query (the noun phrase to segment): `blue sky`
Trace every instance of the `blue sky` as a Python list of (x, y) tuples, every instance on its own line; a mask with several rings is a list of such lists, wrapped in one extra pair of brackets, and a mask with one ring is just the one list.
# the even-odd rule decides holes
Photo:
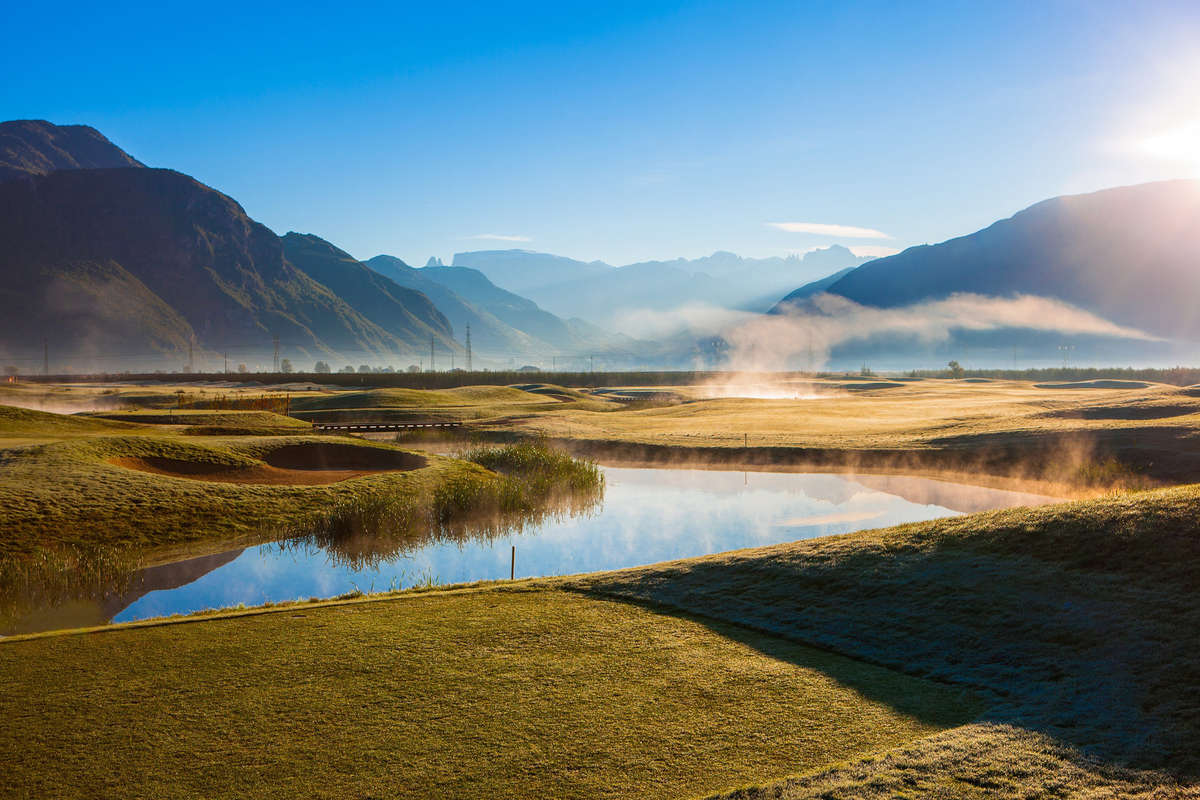
[[(798, 252), (837, 241), (857, 247), (896, 248), (965, 234), (1048, 196), (1171, 177), (1200, 176), (1200, 4), (1080, 1), (916, 3), (647, 2), (632, 3), (345, 4), (335, 9), (301, 3), (246, 9), (243, 4), (59, 4), (50, 16), (27, 3), (8, 9), (0, 66), (9, 78), (0, 83), (0, 116), (92, 124), (148, 165), (177, 168), (231, 195), (271, 229), (317, 233), (363, 259), (385, 251), (413, 263), (463, 250), (514, 246), (615, 263), (706, 254), (722, 248), (753, 257)], [(860, 227), (889, 237), (860, 238), (864, 231), (813, 229), (813, 224)]]

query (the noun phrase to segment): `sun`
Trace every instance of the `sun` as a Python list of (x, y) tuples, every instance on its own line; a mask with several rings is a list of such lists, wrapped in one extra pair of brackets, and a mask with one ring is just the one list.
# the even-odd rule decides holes
[(1144, 156), (1158, 160), (1177, 163), (1195, 173), (1200, 173), (1200, 118), (1195, 118), (1157, 131), (1141, 139), (1138, 148)]

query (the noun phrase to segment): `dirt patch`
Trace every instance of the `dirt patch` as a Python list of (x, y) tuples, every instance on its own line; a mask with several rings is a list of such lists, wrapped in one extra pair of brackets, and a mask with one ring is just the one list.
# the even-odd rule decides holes
[(247, 466), (240, 466), (157, 457), (129, 457), (108, 459), (108, 463), (129, 469), (173, 477), (224, 483), (270, 485), (323, 485), (387, 471), (403, 471), (421, 468), (427, 464), (427, 459), (419, 455), (372, 448), (333, 444), (286, 445), (273, 451), (264, 458), (265, 463)]
[(272, 467), (293, 470), (362, 470), (373, 471), (396, 470), (410, 470), (424, 467), (427, 462), (424, 457), (416, 454), (379, 448), (336, 443), (308, 443), (304, 444), (288, 445), (273, 450), (262, 459)]

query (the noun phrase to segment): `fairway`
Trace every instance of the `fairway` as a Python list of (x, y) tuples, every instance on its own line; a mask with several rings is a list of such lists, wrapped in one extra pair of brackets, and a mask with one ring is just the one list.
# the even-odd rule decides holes
[(779, 778), (893, 746), (968, 721), (981, 707), (960, 691), (730, 626), (652, 612), (641, 607), (553, 590), (487, 590), (416, 595), (383, 601), (285, 609), (267, 614), (0, 643), (0, 711), (7, 723), (0, 728), (0, 794), (12, 797), (689, 797)]

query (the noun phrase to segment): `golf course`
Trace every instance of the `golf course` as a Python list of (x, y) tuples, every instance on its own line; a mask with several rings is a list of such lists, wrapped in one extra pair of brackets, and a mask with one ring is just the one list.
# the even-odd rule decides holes
[[(776, 397), (758, 398), (703, 384), (594, 388), (533, 384), (439, 390), (30, 384), (6, 391), (2, 424), (3, 599), (15, 623), (0, 643), (3, 794), (16, 797), (391, 797), (627, 797), (1184, 796), (1200, 768), (1197, 560), (1200, 399), (1187, 387), (1147, 383), (1053, 387), (1016, 381), (921, 380), (858, 388), (848, 379), (776, 383)], [(586, 574), (450, 583), (432, 576), (402, 584), (139, 618), (119, 624), (68, 611), (84, 597), (114, 597), (148, 569), (266, 542), (303, 540), (336, 558), (378, 564), (438, 540), (460, 548), (549, 520), (589, 513), (605, 483), (591, 458), (659, 474), (877, 474), (1037, 493), (1038, 503), (852, 532)], [(323, 434), (311, 426), (334, 419), (454, 420), (460, 428), (357, 434)], [(287, 399), (290, 413), (203, 408), (240, 392)]]

